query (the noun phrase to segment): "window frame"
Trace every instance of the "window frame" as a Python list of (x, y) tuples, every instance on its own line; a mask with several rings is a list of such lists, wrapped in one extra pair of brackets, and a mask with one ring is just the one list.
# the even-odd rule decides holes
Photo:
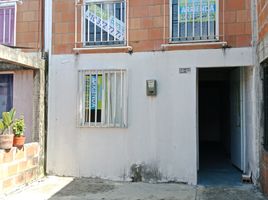
[[(77, 127), (80, 128), (128, 128), (128, 73), (127, 69), (84, 69), (82, 70), (78, 70), (78, 93), (77, 98), (78, 96), (77, 103)], [(123, 75), (124, 79), (122, 87), (122, 106), (121, 117), (119, 127), (117, 123), (107, 122), (90, 122), (86, 123), (85, 118), (85, 85), (85, 76), (88, 75), (102, 75), (106, 73), (120, 73), (120, 71)], [(99, 109), (96, 109), (95, 107), (95, 111)], [(102, 102), (103, 104), (103, 100), (102, 98)], [(106, 114), (105, 117), (107, 117)], [(91, 101), (91, 96), (90, 99)]]
[(7, 109), (6, 112), (10, 110), (14, 105), (14, 90), (15, 76), (13, 71), (3, 71), (5, 72), (0, 72), (0, 76), (11, 76), (11, 84), (10, 99), (11, 97), (10, 104), (11, 104), (10, 109)]
[[(128, 33), (128, 15), (128, 11), (127, 6), (128, 8), (128, 4), (127, 0), (85, 0), (82, 5), (81, 12), (81, 33), (82, 47), (85, 48), (96, 48), (115, 47), (122, 47), (127, 46), (127, 42), (128, 38), (127, 39)], [(120, 2), (124, 2), (125, 6), (124, 21), (125, 19), (125, 27), (124, 40), (118, 42), (122, 42), (122, 44), (113, 44), (95, 45), (88, 45), (87, 46), (85, 36), (86, 38), (85, 27), (86, 27), (85, 22), (85, 16), (84, 18), (85, 12), (85, 5), (89, 3), (118, 3)], [(108, 36), (108, 33), (107, 34)]]
[[(169, 42), (170, 44), (185, 43), (200, 43), (211, 42), (215, 42), (219, 41), (219, 15), (219, 0), (215, 0), (216, 2), (216, 12), (217, 10), (215, 17), (216, 15), (215, 26), (215, 39), (208, 39), (192, 40), (178, 41), (174, 41), (173, 36), (172, 38), (173, 25), (172, 27), (173, 22), (172, 15), (172, 1), (174, 0), (169, 0)], [(184, 0), (180, 0), (182, 1)]]
[[(5, 0), (2, 4), (0, 0), (0, 8), (3, 7), (9, 7), (14, 6), (14, 37), (13, 46), (16, 46), (16, 34), (17, 36), (16, 32), (17, 34), (16, 28), (17, 30), (17, 1), (5, 2)], [(4, 45), (6, 44), (1, 44)]]

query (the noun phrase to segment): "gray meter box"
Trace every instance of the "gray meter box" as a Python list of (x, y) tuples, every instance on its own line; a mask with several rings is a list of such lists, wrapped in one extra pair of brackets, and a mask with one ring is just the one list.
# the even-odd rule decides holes
[(147, 80), (146, 83), (146, 88), (147, 96), (156, 96), (157, 94), (157, 84), (156, 80)]

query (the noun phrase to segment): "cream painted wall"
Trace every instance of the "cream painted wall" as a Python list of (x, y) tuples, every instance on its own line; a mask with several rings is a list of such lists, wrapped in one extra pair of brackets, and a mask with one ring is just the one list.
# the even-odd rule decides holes
[(26, 129), (25, 132), (26, 138), (26, 142), (31, 142), (32, 140), (32, 128), (33, 122), (32, 124), (33, 118), (33, 71), (31, 70), (18, 70), (20, 71), (15, 71), (14, 76), (14, 83), (13, 88), (14, 86), (13, 97), (13, 107), (16, 108), (16, 117), (21, 117), (19, 116), (24, 115)]
[[(252, 65), (252, 56), (251, 48), (238, 48), (223, 50), (202, 50), (137, 53), (131, 55), (122, 53), (114, 54), (61, 55), (52, 55), (51, 59), (49, 75), (48, 136), (47, 173), (70, 176), (84, 176), (91, 177), (97, 176), (114, 180), (122, 180), (129, 175), (130, 165), (143, 162), (158, 169), (162, 175), (162, 181), (172, 180), (196, 184), (198, 159), (197, 136), (197, 67), (236, 67)], [(128, 81), (129, 85), (128, 96), (128, 129), (77, 128), (76, 124), (77, 114), (78, 80), (78, 69), (114, 69), (123, 68), (128, 70)], [(158, 97), (147, 97), (145, 85), (147, 79), (156, 79), (158, 83)], [(179, 74), (179, 67), (190, 67), (192, 71), (188, 74)]]

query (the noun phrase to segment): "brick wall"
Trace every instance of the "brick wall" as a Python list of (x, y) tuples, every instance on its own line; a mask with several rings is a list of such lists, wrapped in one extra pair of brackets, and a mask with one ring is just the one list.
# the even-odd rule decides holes
[(266, 0), (258, 0), (257, 3), (258, 19), (258, 29), (259, 37), (259, 41), (263, 40), (268, 33), (268, 1)]
[(21, 4), (17, 4), (16, 33), (16, 46), (23, 47), (28, 47), (33, 48), (32, 51), (36, 51), (36, 50), (40, 49), (41, 35), (40, 36), (41, 30), (41, 14), (40, 10), (41, 6), (41, 1), (39, 0), (23, 0)]
[[(161, 44), (167, 44), (169, 36), (169, 0), (150, 0), (146, 1), (142, 0), (128, 0), (129, 4), (129, 45), (133, 47), (134, 52), (147, 51), (157, 51), (161, 50)], [(220, 18), (219, 27), (220, 35), (224, 35), (225, 38), (220, 37), (221, 41), (227, 41), (230, 46), (235, 47), (244, 47), (251, 46), (251, 19), (250, 0), (228, 0), (222, 1), (220, 0)], [(68, 54), (73, 52), (75, 37), (75, 0), (53, 0), (53, 7), (53, 54)], [(208, 46), (200, 46), (183, 47), (170, 48), (170, 50), (181, 49), (208, 48), (221, 48), (221, 45), (210, 45)], [(80, 16), (81, 12), (78, 8), (78, 19)], [(78, 40), (82, 32), (78, 31)], [(80, 25), (78, 22), (78, 30), (81, 30)], [(118, 50), (113, 50), (109, 52), (118, 52)], [(90, 51), (93, 53), (101, 51)]]
[(16, 187), (27, 183), (34, 180), (40, 176), (39, 169), (39, 147), (38, 143), (29, 143), (24, 145), (24, 148), (20, 149), (14, 147), (10, 151), (0, 150), (0, 193), (10, 191)]

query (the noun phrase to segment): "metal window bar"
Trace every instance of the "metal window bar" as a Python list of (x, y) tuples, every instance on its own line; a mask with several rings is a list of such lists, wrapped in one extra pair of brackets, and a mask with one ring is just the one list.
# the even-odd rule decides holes
[(114, 102), (113, 109), (113, 126), (116, 126), (116, 112), (117, 98), (117, 78), (116, 74), (117, 74), (115, 71), (114, 76), (114, 88), (113, 86), (114, 92), (114, 100), (113, 104)]
[(188, 7), (188, 3), (187, 5), (188, 1), (189, 0), (185, 0), (185, 10), (186, 8), (185, 17), (185, 37), (187, 41), (188, 36), (186, 35), (188, 35), (187, 31), (188, 25), (188, 11), (187, 13)]
[(120, 123), (120, 127), (124, 126), (123, 125), (124, 114), (123, 111), (123, 72), (121, 69), (120, 75), (121, 73), (120, 90), (120, 120), (121, 118)]
[(9, 18), (8, 22), (9, 20), (9, 24), (8, 37), (8, 42), (10, 45), (11, 41), (11, 9), (9, 9)]
[[(215, 17), (215, 21), (211, 21), (211, 11), (210, 13), (211, 0), (200, 0), (199, 2), (199, 6), (200, 7), (196, 6), (195, 1), (183, 0), (183, 5), (185, 8), (184, 36), (181, 32), (181, 22), (180, 17), (182, 13), (180, 11), (180, 0), (177, 1), (178, 22), (177, 29), (178, 27), (177, 33), (177, 37), (176, 39), (176, 35), (171, 36), (173, 41), (177, 41), (177, 39), (180, 41), (184, 39), (189, 40), (200, 40), (204, 40), (215, 39), (217, 38), (216, 34), (218, 34), (217, 30), (218, 24), (218, 18), (217, 18), (219, 10), (218, 5), (218, 0), (215, 0), (215, 6), (216, 10)], [(199, 10), (198, 17), (199, 15), (199, 21), (196, 21), (195, 16), (196, 18), (196, 10)], [(171, 8), (177, 3), (173, 2), (170, 9), (171, 9), (171, 15), (175, 11)], [(204, 11), (206, 16), (207, 20), (203, 22), (203, 17)], [(189, 32), (189, 28), (192, 28), (191, 33)], [(192, 23), (191, 25), (188, 26), (188, 23)], [(191, 11), (191, 17), (189, 12), (187, 11)], [(192, 18), (191, 22), (189, 20), (192, 16)], [(211, 24), (212, 22), (216, 24), (213, 25)], [(214, 28), (214, 31), (211, 30)], [(171, 19), (175, 20), (174, 18)], [(174, 23), (174, 21), (171, 22)], [(202, 26), (205, 25), (205, 27)], [(197, 25), (195, 24), (198, 23)]]
[(200, 38), (202, 38), (203, 32), (203, 10), (202, 7), (203, 9), (202, 4), (203, 3), (202, 0), (200, 0)]
[[(83, 29), (84, 33), (82, 44), (85, 46), (106, 45), (125, 45), (125, 36), (126, 35), (122, 36), (124, 32), (125, 35), (126, 20), (124, 20), (126, 17), (126, 10), (124, 5), (126, 4), (125, 0), (119, 0), (112, 2), (85, 2), (84, 7), (84, 22), (83, 21), (84, 27)], [(90, 10), (91, 6), (95, 6), (93, 10), (91, 8)], [(90, 33), (93, 34), (90, 38)], [(98, 34), (100, 29), (100, 35)], [(106, 36), (107, 33), (107, 39), (104, 35)], [(90, 26), (93, 24), (93, 27)]]
[(92, 76), (90, 73), (89, 80), (89, 86), (88, 91), (89, 95), (88, 99), (89, 97), (89, 105), (87, 106), (89, 106), (88, 110), (89, 108), (88, 115), (89, 127), (91, 124), (91, 100), (92, 102), (91, 97), (92, 99), (91, 94), (91, 88), (92, 80)]
[(209, 40), (210, 34), (210, 0), (208, 0), (208, 14), (207, 12), (208, 18), (207, 22), (208, 24), (208, 28), (207, 37)]
[[(97, 31), (97, 27), (96, 22), (97, 24), (97, 18), (95, 17), (94, 20), (94, 42), (96, 42), (97, 38), (96, 40), (97, 36), (96, 38)], [(94, 13), (96, 17), (96, 10), (97, 6), (95, 5), (94, 9)]]
[(108, 87), (107, 85), (108, 89), (107, 87), (108, 92), (107, 90), (108, 95), (107, 93), (108, 97), (107, 100), (108, 100), (107, 102), (108, 106), (107, 104), (108, 109), (107, 114), (107, 125), (110, 126), (110, 106), (111, 108), (110, 103), (110, 93), (111, 93), (110, 89), (111, 91), (110, 80), (111, 76), (109, 71), (108, 73), (108, 81), (107, 79), (108, 83)]
[(97, 122), (98, 112), (97, 113), (98, 105), (98, 72), (97, 70), (95, 75), (96, 77), (95, 81), (96, 79), (96, 85), (95, 100), (95, 126), (97, 126)]
[(113, 36), (115, 42), (116, 38), (117, 37), (115, 37), (117, 33), (116, 20), (115, 21), (116, 17), (116, 3), (114, 3), (113, 6), (114, 11), (113, 14), (114, 19), (113, 23), (114, 29), (114, 38)]
[(264, 125), (264, 147), (267, 151), (268, 149), (268, 64), (266, 67), (265, 65), (263, 70), (264, 74), (264, 83), (263, 81), (264, 87), (264, 111), (265, 117), (264, 122), (265, 120)]
[[(98, 127), (126, 127), (127, 122), (126, 115), (126, 75), (125, 70), (104, 70), (100, 71), (96, 70), (91, 70), (89, 71), (83, 71), (79, 73), (80, 80), (79, 84), (80, 86), (79, 93), (81, 98), (80, 103), (79, 109), (81, 114), (80, 119), (79, 126)], [(91, 105), (92, 101), (93, 75), (94, 77), (94, 86), (96, 90), (94, 95), (95, 99), (94, 105), (95, 105), (94, 109), (90, 109), (93, 107)], [(101, 101), (102, 106), (100, 113), (98, 110), (98, 101)], [(99, 82), (99, 76), (103, 77)], [(101, 99), (98, 98), (101, 92)], [(99, 117), (100, 121), (98, 118), (98, 114), (102, 115)], [(91, 116), (95, 116), (92, 120)]]
[(177, 5), (178, 3), (178, 12), (177, 10), (178, 14), (178, 34), (177, 34), (179, 39), (180, 35), (180, 0), (178, 0)]
[(5, 41), (6, 27), (6, 18), (5, 20), (6, 16), (6, 11), (4, 8), (3, 16), (4, 14), (3, 19), (3, 42), (5, 45)]
[(104, 126), (105, 122), (105, 105), (106, 107), (105, 103), (106, 101), (105, 102), (106, 95), (105, 97), (106, 85), (105, 81), (106, 79), (106, 74), (103, 70), (102, 72), (102, 103), (101, 118), (101, 125)]
[[(100, 4), (101, 14), (102, 17), (103, 15), (103, 4)], [(103, 31), (101, 28), (101, 34), (100, 32), (101, 36), (100, 35), (101, 38), (101, 42), (103, 42)], [(101, 16), (101, 27), (103, 27), (103, 19)]]
[(193, 40), (195, 36), (195, 31), (194, 33), (195, 29), (195, 3), (193, 0), (192, 3), (193, 14), (192, 19), (192, 36)]
[[(120, 19), (123, 23), (123, 2), (121, 2), (120, 5)], [(121, 29), (121, 33), (123, 33), (124, 32), (123, 27), (124, 26), (120, 27)]]
[[(107, 39), (109, 43), (110, 40), (110, 20), (108, 20), (108, 26)], [(106, 15), (108, 15), (108, 19), (110, 19), (110, 4), (107, 4), (108, 9), (106, 10), (108, 10), (108, 14)]]

